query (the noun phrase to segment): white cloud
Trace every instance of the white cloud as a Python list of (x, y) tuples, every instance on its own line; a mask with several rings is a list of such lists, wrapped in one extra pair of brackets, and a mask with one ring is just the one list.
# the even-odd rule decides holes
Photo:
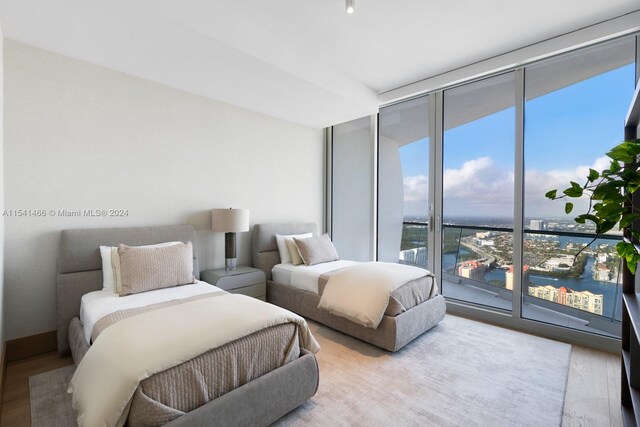
[[(463, 215), (468, 214), (509, 216), (513, 215), (514, 175), (513, 170), (495, 164), (491, 157), (486, 156), (466, 161), (460, 168), (445, 169), (443, 183), (446, 215)], [(550, 201), (543, 196), (546, 192), (555, 188), (560, 192), (569, 185), (570, 180), (583, 184), (590, 168), (601, 170), (608, 167), (610, 160), (604, 156), (595, 160), (592, 165), (583, 165), (569, 169), (557, 169), (546, 171), (527, 169), (525, 173), (525, 216), (564, 216), (564, 204), (560, 201)], [(404, 177), (404, 200), (406, 204), (426, 201), (428, 197), (428, 177), (424, 175)], [(574, 213), (578, 214), (586, 211), (587, 199), (573, 201), (575, 205)]]
[(444, 169), (443, 193), (446, 200), (450, 202), (456, 200), (474, 205), (513, 204), (513, 171), (496, 165), (490, 157), (485, 156), (475, 159), (466, 161), (460, 169)]
[[(525, 191), (526, 213), (529, 215), (543, 215), (564, 216), (564, 203), (561, 201), (550, 201), (543, 196), (548, 190), (557, 189), (559, 196), (564, 189), (568, 187), (570, 181), (574, 181), (582, 185), (586, 180), (590, 168), (600, 171), (608, 167), (610, 163), (610, 158), (603, 156), (598, 158), (590, 165), (583, 165), (570, 169), (558, 169), (546, 171), (542, 171), (534, 169), (527, 169), (525, 173)], [(575, 206), (571, 215), (585, 213), (588, 205), (588, 199), (584, 197), (581, 199), (571, 199)]]
[(415, 176), (406, 177), (403, 179), (404, 197), (404, 202), (411, 202), (426, 201), (428, 198), (428, 177), (424, 175), (419, 175)]

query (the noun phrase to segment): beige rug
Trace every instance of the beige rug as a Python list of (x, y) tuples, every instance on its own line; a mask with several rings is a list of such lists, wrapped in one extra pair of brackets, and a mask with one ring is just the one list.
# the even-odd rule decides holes
[(53, 427), (70, 427), (77, 426), (75, 418), (75, 413), (71, 406), (71, 396), (66, 393), (67, 386), (71, 379), (75, 369), (75, 365), (69, 365), (58, 369), (29, 377), (30, 404), (31, 414), (31, 422), (32, 426)]
[[(317, 355), (320, 367), (320, 386), (317, 395), (276, 423), (282, 426), (374, 426), (384, 425), (405, 426), (425, 425), (442, 426), (560, 426), (570, 355), (569, 345), (448, 315), (437, 327), (420, 337), (397, 353), (392, 354), (310, 321), (312, 330), (323, 348)], [(73, 417), (70, 400), (64, 391), (73, 369), (68, 367), (30, 378), (32, 425), (36, 427), (68, 426)]]

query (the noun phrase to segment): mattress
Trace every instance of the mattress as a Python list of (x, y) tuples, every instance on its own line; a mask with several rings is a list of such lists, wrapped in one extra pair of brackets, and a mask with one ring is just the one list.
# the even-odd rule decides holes
[[(357, 264), (356, 261), (340, 260), (331, 262), (323, 263), (312, 266), (287, 264), (278, 264), (272, 268), (273, 281), (284, 284), (303, 290), (321, 295), (332, 271)], [(392, 292), (388, 305), (385, 311), (385, 315), (392, 317), (396, 316), (438, 295), (440, 290), (432, 277), (426, 276), (415, 280), (409, 281)]]
[(221, 289), (201, 281), (196, 281), (196, 283), (187, 285), (173, 287), (135, 294), (122, 297), (112, 292), (103, 290), (90, 292), (82, 296), (80, 312), (80, 320), (83, 326), (85, 340), (89, 345), (91, 342), (91, 336), (94, 326), (97, 321), (105, 316), (121, 310), (131, 309), (164, 302), (168, 301), (181, 299), (214, 292), (225, 292)]
[(272, 270), (273, 280), (276, 282), (292, 286), (304, 290), (318, 294), (318, 279), (321, 275), (338, 269), (357, 264), (359, 262), (346, 260), (335, 261), (317, 264), (312, 266), (287, 264), (278, 264), (274, 266)]
[[(127, 423), (130, 427), (143, 426), (160, 426), (296, 359), (300, 356), (300, 345), (298, 339), (298, 327), (293, 322), (266, 328), (217, 348), (212, 349), (194, 358), (172, 368), (155, 374), (141, 381), (132, 399)], [(101, 329), (101, 319), (112, 318), (116, 321), (154, 307), (161, 309), (184, 300), (192, 300), (202, 297), (215, 297), (215, 293), (226, 294), (226, 292), (205, 282), (198, 282), (193, 284), (151, 291), (124, 297), (105, 291), (91, 292), (83, 296), (80, 315), (85, 338), (88, 343), (94, 328)]]

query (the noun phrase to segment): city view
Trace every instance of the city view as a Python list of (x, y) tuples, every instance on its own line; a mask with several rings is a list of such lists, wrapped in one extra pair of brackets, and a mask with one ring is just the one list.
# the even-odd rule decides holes
[[(622, 236), (613, 234), (597, 239), (576, 258), (576, 254), (593, 239), (589, 236), (594, 230), (587, 225), (577, 224), (570, 219), (530, 218), (525, 221), (523, 288), (522, 294), (619, 321), (621, 316), (619, 281), (621, 264), (615, 246)], [(509, 220), (469, 218), (445, 218), (443, 229), (442, 267), (444, 276), (456, 276), (466, 283), (501, 288), (511, 291), (513, 287), (513, 225)], [(425, 266), (427, 260), (426, 243), (427, 231), (426, 218), (417, 216), (405, 217), (400, 257), (400, 261)], [(584, 233), (585, 237), (569, 236), (562, 233)]]
[[(442, 133), (439, 138), (424, 118), (429, 116), (427, 97), (408, 102), (404, 117), (399, 107), (389, 110), (388, 116), (381, 111), (381, 135), (397, 142), (402, 177), (403, 231), (399, 256), (400, 262), (427, 266), (428, 213), (438, 208), (442, 216), (441, 247), (436, 252), (442, 267), (440, 286), (444, 297), (506, 311), (514, 311), (513, 297), (514, 285), (522, 277), (520, 317), (594, 333), (620, 336), (621, 304), (621, 262), (614, 247), (622, 239), (620, 234), (607, 234), (592, 242), (596, 228), (589, 223), (577, 224), (573, 218), (591, 207), (588, 197), (573, 200), (573, 212), (567, 216), (564, 203), (549, 200), (543, 195), (556, 188), (560, 195), (570, 182), (583, 183), (590, 170), (603, 171), (611, 162), (606, 153), (623, 139), (620, 118), (625, 116), (635, 84), (635, 44), (620, 42), (607, 48), (589, 50), (527, 67), (524, 78), (525, 98), (522, 107), (527, 126), (517, 120), (516, 74), (506, 73), (445, 90), (442, 102)], [(522, 250), (523, 272), (513, 272), (514, 247), (513, 216), (519, 203), (525, 217)], [(379, 168), (390, 189), (396, 177), (383, 175), (397, 170), (396, 157), (388, 155), (388, 165)], [(601, 54), (619, 52), (620, 60), (603, 67)], [(380, 246), (393, 244), (394, 252), (398, 241), (382, 239)], [(517, 133), (522, 132), (522, 153), (518, 153)], [(442, 157), (432, 160), (433, 152)], [(397, 203), (392, 196), (387, 203)]]

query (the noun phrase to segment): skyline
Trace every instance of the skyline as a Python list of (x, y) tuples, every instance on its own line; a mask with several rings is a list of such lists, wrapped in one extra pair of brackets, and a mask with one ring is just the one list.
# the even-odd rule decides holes
[[(623, 140), (622, 122), (633, 92), (634, 68), (632, 63), (527, 101), (525, 105), (525, 166), (524, 177), (525, 216), (568, 218), (564, 213), (564, 202), (546, 200), (544, 193), (552, 188), (564, 189), (571, 180), (583, 183), (590, 167), (599, 170), (609, 165), (609, 159), (603, 154)], [(443, 159), (443, 179), (444, 215), (464, 215), (471, 210), (481, 217), (499, 216), (508, 217), (513, 214), (514, 162), (514, 124), (515, 108), (511, 107), (446, 131), (444, 136)], [(428, 210), (428, 137), (400, 147), (403, 178), (405, 215), (417, 215)], [(587, 202), (577, 200), (574, 213), (586, 212)]]

